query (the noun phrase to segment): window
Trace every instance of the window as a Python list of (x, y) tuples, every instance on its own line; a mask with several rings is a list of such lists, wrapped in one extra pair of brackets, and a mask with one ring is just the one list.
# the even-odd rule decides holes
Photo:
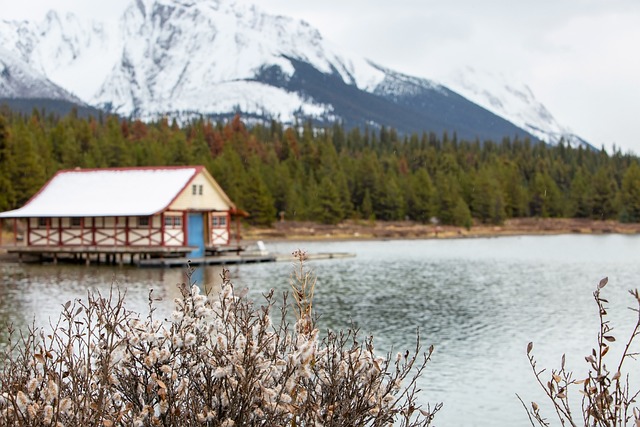
[(182, 217), (180, 216), (165, 216), (164, 220), (165, 226), (165, 228), (182, 228)]
[(196, 195), (197, 193), (197, 185), (193, 184), (192, 187), (192, 195)]
[(198, 188), (198, 193), (199, 195), (203, 195), (203, 185), (199, 185)]
[(46, 228), (48, 224), (48, 218), (38, 218), (38, 227), (41, 228)]
[(70, 222), (71, 227), (81, 227), (82, 223), (81, 218), (79, 217), (72, 217)]
[(212, 228), (226, 228), (227, 224), (227, 220), (226, 216), (212, 216)]
[(138, 228), (147, 227), (149, 226), (149, 217), (143, 216), (137, 218), (137, 226)]

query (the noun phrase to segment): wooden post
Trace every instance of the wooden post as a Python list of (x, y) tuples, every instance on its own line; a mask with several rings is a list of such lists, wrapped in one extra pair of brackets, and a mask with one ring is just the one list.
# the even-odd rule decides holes
[(165, 245), (165, 214), (163, 211), (160, 215), (160, 220), (161, 226), (160, 225), (161, 232), (160, 230), (161, 234), (160, 245), (164, 247)]

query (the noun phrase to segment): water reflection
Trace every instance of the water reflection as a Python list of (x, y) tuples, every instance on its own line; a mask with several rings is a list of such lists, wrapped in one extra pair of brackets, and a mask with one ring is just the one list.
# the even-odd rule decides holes
[[(411, 347), (418, 329), (425, 345), (434, 344), (437, 350), (421, 384), (424, 402), (445, 401), (445, 407), (436, 420), (438, 426), (475, 425), (511, 426), (527, 424), (526, 416), (515, 396), (516, 392), (528, 400), (545, 400), (535, 385), (525, 355), (526, 344), (532, 340), (541, 366), (557, 367), (563, 353), (567, 352), (567, 367), (584, 372), (584, 356), (590, 352), (597, 334), (597, 312), (591, 294), (601, 277), (610, 276), (606, 293), (611, 303), (611, 321), (614, 326), (631, 324), (636, 318), (626, 307), (630, 304), (627, 289), (639, 287), (638, 236), (565, 236), (433, 241), (333, 242), (278, 243), (269, 246), (272, 251), (287, 253), (299, 248), (314, 252), (354, 252), (357, 258), (328, 260), (309, 263), (318, 275), (315, 304), (322, 328), (340, 329), (355, 325), (366, 334), (373, 333), (379, 351), (403, 351)], [(58, 316), (61, 304), (70, 299), (83, 297), (89, 289), (107, 292), (113, 283), (127, 292), (127, 307), (146, 314), (149, 289), (161, 299), (157, 310), (167, 316), (178, 293), (177, 284), (186, 280), (185, 269), (155, 270), (110, 267), (5, 265), (0, 265), (0, 321), (26, 326), (34, 319), (40, 324)], [(292, 264), (274, 263), (231, 267), (231, 276), (237, 287), (249, 287), (251, 298), (258, 300), (272, 288), (279, 294), (288, 290)], [(215, 292), (221, 281), (219, 268), (208, 267), (195, 270), (194, 278), (203, 289)]]
[[(188, 282), (187, 268), (167, 269), (143, 269), (126, 267), (59, 265), (3, 264), (0, 268), (2, 284), (0, 288), (0, 324), (12, 324), (20, 328), (34, 323), (39, 326), (47, 326), (50, 320), (57, 320), (64, 302), (78, 298), (85, 299), (88, 292), (96, 291), (106, 295), (112, 290), (125, 293), (128, 308), (143, 315), (147, 315), (150, 292), (155, 302), (157, 313), (166, 317), (173, 307), (173, 300), (179, 296), (178, 284)], [(222, 267), (210, 267), (206, 269), (195, 269), (192, 274), (191, 281), (196, 283), (204, 292), (217, 292), (220, 288)]]

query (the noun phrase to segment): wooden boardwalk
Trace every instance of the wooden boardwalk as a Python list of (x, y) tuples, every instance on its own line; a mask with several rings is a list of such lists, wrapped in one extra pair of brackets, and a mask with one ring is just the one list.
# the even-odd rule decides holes
[[(126, 264), (144, 267), (157, 267), (161, 268), (184, 267), (189, 263), (193, 265), (227, 265), (272, 262), (297, 262), (296, 258), (289, 254), (270, 253), (266, 251), (248, 251), (243, 247), (229, 247), (215, 250), (208, 248), (204, 257), (192, 258), (188, 257), (188, 253), (198, 248), (190, 247), (124, 247), (111, 246), (107, 247), (89, 246), (62, 247), (54, 246), (41, 246), (37, 247), (19, 246), (4, 246), (7, 253), (18, 257), (18, 262), (35, 262), (68, 263), (122, 265)], [(307, 253), (307, 259), (311, 261), (355, 257), (355, 254), (335, 252), (336, 253)]]
[(197, 258), (180, 257), (168, 258), (158, 258), (142, 259), (136, 264), (142, 267), (184, 267), (189, 263), (192, 265), (228, 265), (253, 263), (272, 262), (276, 262), (276, 257), (272, 255), (250, 255), (223, 255), (209, 256)]
[[(161, 258), (143, 259), (139, 261), (138, 265), (142, 267), (182, 267), (189, 263), (192, 265), (227, 265), (257, 263), (272, 262), (295, 262), (296, 258), (289, 254), (258, 254), (242, 253), (238, 255), (219, 255), (196, 258), (178, 257), (180, 258)], [(347, 253), (319, 253), (315, 254), (307, 254), (307, 260), (320, 260), (346, 258), (355, 257), (355, 254)]]
[(52, 263), (65, 262), (84, 263), (88, 265), (92, 263), (101, 264), (115, 264), (122, 265), (126, 263), (134, 265), (145, 259), (169, 257), (177, 257), (182, 259), (187, 254), (197, 248), (193, 247), (124, 246), (8, 246), (4, 248), (8, 254), (14, 254), (18, 256), (20, 261), (54, 262)]

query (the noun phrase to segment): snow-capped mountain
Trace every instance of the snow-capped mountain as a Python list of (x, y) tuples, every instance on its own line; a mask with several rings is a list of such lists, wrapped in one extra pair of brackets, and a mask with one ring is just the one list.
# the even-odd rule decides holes
[(31, 67), (14, 53), (0, 47), (0, 97), (5, 98), (24, 98), (59, 99), (75, 103), (82, 104), (82, 101), (48, 79), (44, 74), (40, 73)]
[[(260, 120), (274, 119), (287, 123), (309, 119), (325, 124), (338, 120), (348, 126), (390, 126), (401, 132), (456, 132), (460, 138), (499, 139), (505, 136), (532, 136), (555, 142), (551, 136), (564, 131), (529, 92), (525, 100), (515, 91), (492, 92), (487, 95), (468, 90), (457, 93), (432, 80), (404, 75), (347, 52), (323, 38), (318, 31), (303, 21), (268, 14), (257, 7), (238, 4), (231, 0), (135, 0), (129, 5), (117, 25), (96, 21), (84, 23), (71, 14), (61, 17), (52, 10), (41, 23), (0, 21), (0, 40), (5, 48), (34, 70), (91, 105), (119, 114), (147, 120), (167, 116), (184, 119), (196, 116), (228, 117), (240, 111), (245, 118)], [(527, 118), (537, 114), (547, 119), (535, 121)]]
[(524, 84), (513, 82), (504, 75), (477, 70), (471, 67), (465, 68), (442, 78), (443, 84), (470, 100), (498, 115), (507, 118), (513, 123), (538, 138), (553, 144), (557, 144), (562, 140), (571, 146), (590, 145), (574, 133), (570, 128), (557, 122), (545, 106), (538, 101), (528, 86)]

